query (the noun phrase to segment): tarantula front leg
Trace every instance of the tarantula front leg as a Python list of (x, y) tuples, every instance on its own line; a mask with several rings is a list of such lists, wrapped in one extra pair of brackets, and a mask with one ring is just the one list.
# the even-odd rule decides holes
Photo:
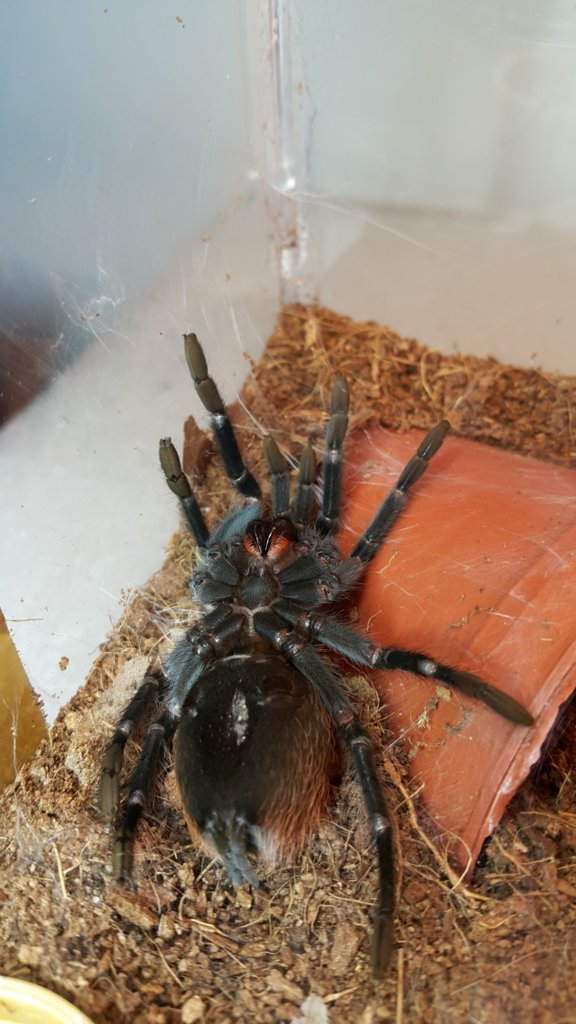
[(337, 373), (332, 386), (330, 405), (330, 415), (326, 432), (326, 447), (323, 465), (322, 509), (317, 518), (315, 526), (318, 532), (324, 535), (335, 532), (338, 526), (338, 518), (340, 511), (343, 475), (343, 457), (342, 448), (348, 425), (349, 393), (347, 384), (343, 376)]
[(309, 612), (289, 601), (275, 602), (274, 610), (299, 631), (301, 635), (315, 638), (328, 648), (361, 666), (383, 670), (399, 669), (429, 680), (433, 678), (466, 695), (484, 703), (501, 716), (519, 725), (528, 726), (533, 724), (534, 720), (528, 711), (516, 700), (473, 674), (436, 661), (425, 654), (392, 647), (379, 647), (344, 623), (321, 612)]
[(162, 438), (159, 443), (159, 458), (168, 486), (179, 499), (182, 511), (186, 522), (195, 539), (197, 545), (201, 548), (205, 547), (209, 538), (209, 531), (197, 501), (193, 493), (188, 480), (182, 470), (179, 457), (170, 438)]
[(290, 488), (288, 467), (275, 441), (269, 435), (264, 438), (264, 452), (271, 478), (271, 496), (272, 512), (274, 517), (287, 516), (290, 511)]
[(280, 617), (272, 612), (257, 612), (254, 617), (254, 630), (284, 655), (309, 682), (323, 703), (351, 757), (363, 797), (376, 849), (379, 883), (378, 899), (374, 916), (372, 948), (372, 966), (375, 977), (381, 977), (389, 965), (393, 949), (396, 876), (392, 825), (374, 763), (372, 742), (360, 723), (355, 709), (344, 693), (337, 675), (308, 642), (292, 630), (287, 629)]
[(292, 517), (295, 524), (299, 526), (307, 525), (310, 521), (314, 500), (314, 494), (313, 489), (316, 476), (316, 461), (312, 446), (307, 443), (302, 452), (298, 468), (298, 473), (292, 505)]
[(184, 336), (185, 357), (199, 398), (210, 415), (213, 433), (218, 445), (228, 478), (237, 490), (245, 497), (259, 499), (261, 495), (260, 487), (245, 465), (237, 442), (233, 427), (217, 387), (213, 379), (209, 376), (205, 356), (197, 337), (193, 332)]
[(406, 506), (408, 499), (407, 492), (426, 470), (431, 459), (441, 446), (451, 426), (447, 420), (442, 420), (428, 432), (415, 453), (403, 469), (393, 488), (386, 496), (379, 507), (372, 521), (363, 533), (350, 553), (351, 557), (357, 558), (364, 564), (368, 564), (375, 556), (391, 528)]

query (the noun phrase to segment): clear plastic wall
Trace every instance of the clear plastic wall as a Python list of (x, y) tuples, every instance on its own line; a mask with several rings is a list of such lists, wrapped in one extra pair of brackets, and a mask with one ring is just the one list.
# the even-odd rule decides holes
[(495, 355), (504, 360), (574, 374), (576, 313), (572, 266), (576, 226), (576, 10), (565, 1), (467, 4), (444, 0), (289, 3), (233, 0), (169, 9), (153, 0), (125, 0), (121, 3), (5, 0), (0, 9), (0, 203), (2, 226), (0, 241), (0, 442), (2, 559), (0, 601), (26, 667), (50, 714), (81, 682), (118, 609), (122, 593), (140, 585), (158, 565), (178, 514), (157, 470), (157, 440), (168, 434), (179, 440), (184, 417), (198, 409), (182, 360), (180, 334), (194, 328), (203, 339), (226, 397), (233, 397), (247, 369), (245, 354), (258, 355), (283, 301), (316, 298), (345, 314), (378, 319), (435, 347)]
[(576, 297), (572, 286), (576, 224), (576, 12), (565, 0), (465, 3), (451, 0), (403, 2), (300, 4), (300, 39), (309, 98), (309, 180), (306, 197), (310, 277), (325, 302), (363, 319), (372, 317), (432, 346), (496, 356), (502, 360), (572, 373), (576, 371)]

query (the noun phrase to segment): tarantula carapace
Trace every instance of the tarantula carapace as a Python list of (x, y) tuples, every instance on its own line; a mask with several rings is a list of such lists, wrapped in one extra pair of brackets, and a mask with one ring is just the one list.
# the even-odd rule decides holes
[(195, 334), (185, 335), (185, 354), (199, 397), (210, 414), (212, 427), (228, 477), (243, 500), (212, 528), (207, 525), (170, 439), (160, 441), (160, 461), (169, 486), (179, 499), (183, 515), (200, 552), (191, 576), (191, 593), (201, 613), (165, 660), (163, 667), (149, 673), (126, 708), (103, 758), (101, 805), (104, 815), (114, 820), (119, 806), (119, 779), (126, 740), (154, 698), (162, 698), (162, 711), (146, 732), (114, 841), (113, 866), (117, 878), (130, 876), (134, 836), (165, 746), (173, 743), (175, 770), (186, 817), (193, 834), (200, 833), (218, 853), (234, 883), (258, 885), (254, 855), (269, 856), (297, 846), (326, 806), (341, 750), (348, 752), (363, 795), (376, 852), (379, 886), (374, 915), (372, 959), (374, 975), (381, 976), (392, 953), (395, 882), (392, 828), (374, 762), (372, 744), (342, 683), (340, 670), (327, 655), (335, 654), (362, 668), (407, 671), (428, 680), (432, 678), (490, 706), (497, 713), (519, 725), (530, 726), (533, 717), (515, 700), (471, 673), (439, 663), (424, 653), (374, 645), (366, 634), (342, 619), (341, 603), (357, 587), (364, 572), (406, 504), (408, 493), (444, 440), (450, 426), (445, 419), (430, 430), (348, 555), (342, 557), (335, 542), (342, 492), (342, 446), (347, 427), (348, 391), (344, 377), (336, 375), (332, 390), (323, 463), (321, 507), (315, 510), (316, 461), (310, 444), (302, 452), (292, 498), (287, 465), (271, 436), (263, 440), (271, 480), (269, 501), (263, 501), (259, 485), (244, 465), (233, 428)]

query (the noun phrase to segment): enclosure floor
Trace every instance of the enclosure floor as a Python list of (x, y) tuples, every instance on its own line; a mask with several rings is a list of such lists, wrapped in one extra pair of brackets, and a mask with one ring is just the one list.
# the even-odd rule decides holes
[[(138, 837), (133, 888), (121, 887), (110, 875), (110, 835), (95, 811), (100, 758), (120, 710), (172, 629), (183, 625), (190, 610), (185, 586), (194, 554), (188, 537), (174, 536), (164, 565), (131, 601), (104, 644), (84, 687), (59, 713), (49, 740), (0, 799), (2, 842), (0, 854), (0, 972), (47, 986), (71, 1000), (98, 1024), (186, 1024), (236, 1021), (371, 1024), (378, 1021), (460, 1024), (524, 1021), (558, 1024), (576, 1019), (572, 980), (576, 938), (576, 791), (574, 781), (574, 708), (568, 710), (538, 769), (518, 793), (484, 852), (469, 887), (456, 883), (421, 814), (402, 750), (389, 751), (375, 692), (367, 682), (354, 678), (348, 684), (379, 750), (378, 765), (397, 820), (403, 879), (397, 918), (397, 947), (388, 978), (375, 984), (369, 966), (370, 921), (376, 882), (360, 796), (352, 780), (346, 776), (332, 811), (295, 862), (265, 869), (260, 890), (233, 889), (220, 867), (191, 845), (176, 800), (170, 770)], [(329, 380), (341, 369), (353, 383), (353, 428), (379, 421), (396, 430), (428, 426), (449, 412), (461, 434), (567, 465), (574, 456), (573, 416), (576, 382), (469, 357), (442, 357), (373, 323), (357, 323), (324, 309), (293, 306), (283, 310), (262, 361), (255, 367), (242, 396), (258, 421), (295, 450), (321, 427)], [(188, 423), (186, 461), (196, 466), (200, 503), (218, 517), (230, 498), (208, 441)], [(239, 432), (249, 465), (261, 471), (261, 447), (249, 420), (236, 410)], [(129, 744), (126, 769), (133, 765), (137, 745)]]

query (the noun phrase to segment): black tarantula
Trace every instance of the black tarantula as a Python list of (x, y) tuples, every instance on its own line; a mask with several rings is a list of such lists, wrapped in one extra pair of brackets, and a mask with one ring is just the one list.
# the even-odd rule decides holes
[(198, 563), (192, 572), (190, 588), (201, 614), (169, 654), (161, 671), (150, 671), (125, 709), (102, 762), (101, 810), (110, 820), (116, 817), (119, 801), (119, 779), (126, 740), (155, 697), (162, 697), (161, 715), (148, 727), (114, 841), (113, 866), (117, 879), (130, 877), (134, 836), (165, 746), (173, 742), (175, 770), (186, 818), (193, 835), (200, 833), (216, 850), (234, 884), (259, 884), (250, 856), (296, 848), (327, 803), (341, 747), (349, 753), (363, 796), (376, 851), (379, 887), (374, 916), (372, 963), (375, 977), (383, 974), (392, 954), (395, 881), (392, 828), (374, 763), (372, 744), (342, 684), (339, 672), (321, 648), (363, 668), (407, 671), (428, 680), (435, 679), (485, 704), (514, 723), (528, 727), (534, 720), (521, 704), (471, 673), (436, 662), (426, 654), (377, 645), (335, 613), (332, 606), (349, 596), (407, 503), (408, 492), (442, 444), (450, 426), (445, 419), (430, 430), (348, 555), (341, 557), (335, 539), (341, 500), (343, 460), (342, 447), (347, 427), (348, 391), (344, 377), (336, 375), (332, 389), (323, 464), (321, 509), (314, 511), (315, 458), (310, 444), (304, 448), (291, 501), (287, 465), (271, 436), (263, 440), (271, 481), (270, 505), (262, 501), (259, 485), (244, 465), (233, 428), (195, 334), (184, 336), (186, 358), (199, 397), (210, 414), (212, 428), (229, 479), (244, 500), (209, 530), (170, 439), (160, 441), (160, 461), (169, 486), (179, 499), (183, 516), (198, 546)]

